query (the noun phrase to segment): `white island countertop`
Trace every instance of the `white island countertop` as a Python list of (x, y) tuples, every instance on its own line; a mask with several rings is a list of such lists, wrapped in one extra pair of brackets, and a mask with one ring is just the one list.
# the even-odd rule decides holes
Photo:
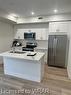
[(34, 49), (39, 49), (48, 50), (48, 47), (37, 47)]
[[(45, 54), (46, 53), (34, 52), (30, 52), (20, 53), (22, 54), (18, 53), (10, 53), (10, 51), (6, 51), (8, 52), (1, 53), (0, 56), (4, 57), (8, 57), (21, 59), (29, 60), (33, 60), (37, 61), (41, 60), (41, 59)], [(26, 56), (30, 53), (36, 53), (36, 55), (32, 56)]]
[[(41, 81), (44, 75), (44, 63), (45, 65), (44, 61), (44, 57), (45, 53), (35, 52), (22, 52), (24, 53), (15, 51), (14, 53), (10, 51), (6, 51), (8, 52), (1, 53), (0, 56), (4, 57), (3, 58), (4, 68), (4, 74), (9, 75), (20, 78), (29, 80), (38, 82), (42, 82)], [(31, 54), (35, 56), (27, 56), (28, 54), (31, 55)], [(33, 54), (37, 53), (36, 54), (36, 55)]]

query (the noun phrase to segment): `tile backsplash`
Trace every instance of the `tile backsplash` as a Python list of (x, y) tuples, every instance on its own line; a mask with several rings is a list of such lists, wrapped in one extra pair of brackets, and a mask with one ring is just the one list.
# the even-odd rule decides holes
[[(37, 43), (37, 47), (49, 48), (48, 47), (48, 40), (36, 40), (34, 41), (28, 41), (31, 42), (36, 42)], [(21, 41), (23, 46), (25, 47), (26, 46), (26, 42), (29, 42), (26, 40), (21, 40), (20, 38), (20, 42)]]
[(47, 48), (48, 46), (48, 40), (43, 41), (41, 40), (37, 41), (36, 40), (38, 47), (42, 47)]

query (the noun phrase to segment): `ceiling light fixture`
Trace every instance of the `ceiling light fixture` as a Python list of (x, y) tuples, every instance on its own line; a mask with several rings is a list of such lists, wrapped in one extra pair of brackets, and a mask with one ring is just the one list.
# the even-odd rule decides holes
[(54, 13), (57, 13), (59, 11), (56, 9), (55, 8)]
[(30, 13), (33, 15), (36, 13), (32, 12)]

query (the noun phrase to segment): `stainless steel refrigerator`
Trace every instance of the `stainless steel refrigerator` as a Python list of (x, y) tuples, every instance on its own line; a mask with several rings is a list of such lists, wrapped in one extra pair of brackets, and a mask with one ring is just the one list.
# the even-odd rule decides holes
[(67, 43), (67, 35), (49, 35), (48, 42), (48, 65), (51, 66), (64, 67), (65, 67), (66, 51)]

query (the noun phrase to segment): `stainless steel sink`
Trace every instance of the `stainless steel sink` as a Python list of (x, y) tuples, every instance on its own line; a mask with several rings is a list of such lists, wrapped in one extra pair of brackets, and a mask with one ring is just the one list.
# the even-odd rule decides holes
[(27, 52), (19, 51), (10, 51), (10, 53), (12, 53), (23, 54)]

